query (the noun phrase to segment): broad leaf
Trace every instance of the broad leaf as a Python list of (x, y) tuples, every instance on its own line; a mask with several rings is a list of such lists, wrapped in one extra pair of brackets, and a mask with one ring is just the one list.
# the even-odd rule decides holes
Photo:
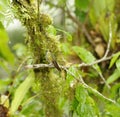
[(88, 9), (89, 7), (89, 0), (75, 0), (75, 13), (78, 18), (79, 18), (80, 22), (84, 22), (86, 18)]
[[(94, 63), (93, 62), (97, 59), (91, 54), (93, 53), (91, 53), (87, 50), (81, 47), (75, 46), (74, 45), (73, 49), (78, 56), (79, 56), (82, 61), (88, 64)], [(96, 64), (92, 66), (99, 72), (101, 72), (100, 67)]]
[(61, 44), (61, 48), (65, 55), (72, 53), (71, 52), (71, 45), (68, 43), (64, 43), (66, 42), (62, 43)]
[(119, 95), (120, 83), (117, 83), (113, 85), (111, 89), (110, 95), (112, 98), (113, 99), (120, 99), (120, 97), (117, 95)]
[(107, 79), (107, 83), (109, 84), (112, 83), (117, 80), (120, 76), (120, 69), (116, 69), (112, 75)]
[(10, 6), (10, 0), (0, 0), (0, 20), (3, 24), (4, 21), (7, 26), (10, 22), (14, 21), (13, 20), (13, 17), (12, 12)]
[(116, 65), (117, 69), (120, 69), (120, 60), (119, 58), (116, 62)]
[(0, 23), (0, 58), (2, 58), (9, 62), (13, 64), (14, 62), (14, 56), (11, 52), (8, 46), (8, 43), (9, 39), (7, 34), (1, 22)]
[(109, 68), (111, 68), (114, 64), (120, 55), (120, 52), (119, 52), (115, 54), (112, 58), (110, 62)]
[(81, 85), (79, 85), (76, 89), (75, 96), (78, 102), (77, 102), (76, 106), (77, 106), (75, 110), (80, 117), (93, 117), (97, 116), (98, 112), (97, 113), (97, 109), (95, 105), (94, 101), (88, 94), (87, 90)]
[(20, 85), (16, 90), (14, 96), (14, 98), (11, 105), (10, 110), (10, 114), (13, 115), (18, 108), (25, 96), (29, 89), (32, 85), (34, 81), (34, 74), (32, 71), (28, 76)]
[(89, 6), (89, 0), (75, 0), (75, 7), (79, 10), (87, 12), (86, 11), (88, 10)]
[(112, 104), (108, 103), (110, 104), (106, 105), (106, 113), (104, 114), (107, 114), (103, 117), (120, 117), (120, 105), (118, 104), (114, 105), (116, 104)]
[(75, 80), (75, 76), (77, 79), (78, 74), (76, 70), (76, 67), (75, 69), (73, 65), (72, 68), (71, 66), (67, 72), (66, 83), (68, 87), (73, 85)]
[(55, 29), (64, 33), (66, 37), (67, 40), (68, 38), (68, 41), (72, 41), (72, 37), (71, 34), (63, 30), (57, 28)]
[(83, 103), (84, 104), (88, 95), (88, 93), (86, 89), (82, 86), (78, 86), (76, 89), (75, 96), (78, 101)]

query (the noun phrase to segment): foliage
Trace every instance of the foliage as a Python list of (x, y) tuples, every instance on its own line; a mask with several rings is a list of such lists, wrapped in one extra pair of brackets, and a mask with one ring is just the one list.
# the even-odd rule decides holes
[(8, 41), (8, 36), (1, 22), (0, 23), (0, 35), (1, 39), (0, 44), (0, 52), (1, 58), (2, 58), (11, 63), (14, 63), (14, 57), (12, 53), (10, 51), (7, 44), (9, 40)]
[[(24, 116), (27, 117), (64, 117), (62, 116), (71, 117), (120, 117), (120, 85), (119, 81), (120, 73), (120, 60), (119, 58), (120, 54), (119, 50), (120, 36), (120, 31), (119, 27), (120, 23), (120, 18), (118, 14), (120, 12), (119, 7), (119, 0), (77, 0), (73, 1), (65, 0), (52, 1), (32, 0), (11, 0), (13, 1), (5, 0), (0, 2), (0, 90), (1, 94), (0, 99), (0, 106), (1, 110), (0, 115), (1, 117), (3, 113), (5, 117), (9, 116), (20, 117)], [(12, 27), (9, 32), (8, 27), (17, 19), (21, 23), (21, 27), (19, 27), (19, 34), (12, 33)], [(48, 52), (50, 52), (50, 62), (46, 57)], [(14, 40), (15, 43), (9, 44)], [(41, 2), (44, 3), (42, 8)], [(12, 39), (8, 36), (12, 35)], [(59, 67), (59, 71), (55, 68)]]

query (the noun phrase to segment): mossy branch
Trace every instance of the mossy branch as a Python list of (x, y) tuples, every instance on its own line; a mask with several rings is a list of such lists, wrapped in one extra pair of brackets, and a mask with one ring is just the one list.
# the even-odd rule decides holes
[[(39, 3), (33, 3), (30, 1), (26, 0), (22, 0), (16, 1), (18, 0), (13, 0), (13, 3), (12, 1), (15, 17), (21, 21), (24, 27), (25, 26), (27, 30), (27, 32), (26, 43), (30, 51), (30, 53), (34, 61), (34, 64), (38, 64), (43, 63), (47, 64), (48, 62), (46, 59), (46, 52), (49, 51), (56, 57), (57, 60), (60, 50), (59, 45), (59, 41), (57, 40), (57, 36), (49, 34), (48, 30), (46, 29), (50, 26), (48, 25), (52, 25), (52, 21), (51, 17), (47, 14), (44, 14), (40, 12)], [(41, 99), (42, 99), (44, 103), (43, 108), (45, 111), (45, 113), (46, 117), (55, 117), (59, 115), (59, 117), (63, 116), (62, 115), (62, 111), (59, 108), (57, 102), (59, 100), (60, 96), (61, 93), (62, 95), (62, 85), (64, 81), (61, 79), (59, 75), (55, 75), (55, 73), (49, 68), (42, 68), (38, 70), (34, 69), (36, 80), (39, 80), (40, 86), (40, 92), (42, 96)]]

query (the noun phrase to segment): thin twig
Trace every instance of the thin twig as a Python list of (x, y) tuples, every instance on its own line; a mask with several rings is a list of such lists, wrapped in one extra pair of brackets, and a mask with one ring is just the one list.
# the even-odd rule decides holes
[[(109, 22), (109, 38), (106, 52), (105, 53), (105, 54), (102, 59), (105, 59), (107, 57), (110, 50), (110, 46), (112, 39), (112, 31), (111, 22)], [(96, 70), (101, 78), (104, 82), (109, 89), (110, 87), (110, 86), (106, 81), (102, 73), (97, 70)], [(94, 67), (94, 66), (93, 65), (93, 67)]]
[(106, 81), (102, 73), (95, 69), (96, 71), (99, 75), (103, 81), (110, 90), (111, 87), (110, 86)]
[(24, 67), (28, 69), (32, 69), (35, 68), (33, 69), (44, 68), (54, 68), (54, 65), (50, 64), (34, 64), (32, 65), (27, 65)]
[[(85, 83), (81, 75), (79, 74), (78, 73), (79, 79), (75, 79), (84, 85), (85, 87), (85, 89), (86, 87), (88, 91), (93, 93), (94, 95), (99, 97), (105, 100), (114, 104), (116, 104), (116, 101), (106, 97), (96, 90)], [(67, 73), (71, 74), (74, 78), (76, 78), (75, 74), (66, 69), (64, 69), (68, 72)]]
[(78, 67), (90, 66), (103, 62), (111, 59), (114, 55), (113, 53), (111, 56), (104, 58), (102, 58), (93, 62), (89, 64), (83, 63), (79, 64)]
[(92, 39), (85, 26), (86, 25), (83, 25), (79, 22), (81, 21), (77, 21), (79, 20), (73, 16), (70, 12), (68, 8), (67, 8), (66, 12), (67, 12), (69, 18), (71, 18), (71, 20), (75, 23), (77, 23), (75, 24), (79, 27), (77, 28), (80, 28), (80, 26), (83, 33), (87, 38), (89, 43), (93, 45), (92, 46), (96, 47), (94, 46), (96, 46)]
[(91, 92), (97, 96), (101, 97), (103, 99), (108, 101), (109, 102), (116, 104), (116, 101), (106, 97), (96, 90), (88, 85), (84, 82), (82, 77), (79, 73), (80, 83), (82, 80), (82, 84)]
[[(94, 65), (96, 63), (97, 64), (99, 62), (106, 60), (107, 57), (110, 50), (110, 46), (112, 39), (112, 31), (111, 22), (109, 22), (109, 39), (107, 47), (107, 49), (104, 56), (102, 57), (104, 58), (99, 59), (99, 60), (92, 63), (89, 65), (91, 66), (96, 70), (101, 78), (104, 82), (109, 89), (110, 87), (108, 83), (107, 83), (104, 77), (101, 72), (100, 72), (93, 66), (91, 65)], [(109, 57), (112, 58), (113, 54), (112, 56)]]
[[(73, 66), (77, 68), (83, 67), (87, 67), (88, 65), (88, 67), (102, 62), (109, 60), (114, 56), (114, 54), (108, 57), (97, 60), (92, 63), (88, 64), (84, 63), (78, 64), (79, 65), (72, 64), (68, 66), (65, 66), (59, 65), (61, 69), (67, 68), (71, 68), (69, 67)], [(51, 64), (41, 64), (43, 63), (39, 64), (26, 65), (25, 68), (29, 69), (33, 69), (44, 68), (54, 68), (54, 65), (50, 63)]]
[(114, 104), (117, 104), (116, 101), (106, 97), (96, 90), (85, 83), (84, 82), (84, 86), (95, 95), (105, 100)]
[[(89, 64), (83, 63), (76, 65), (73, 64), (69, 66), (63, 66), (59, 65), (60, 68), (63, 69), (67, 69), (71, 67), (72, 66), (76, 67), (77, 68), (91, 66), (96, 70), (101, 78), (109, 89), (110, 87), (105, 80), (104, 76), (95, 68), (94, 67), (93, 65), (100, 63), (104, 61), (110, 60), (113, 56), (112, 54), (111, 56), (97, 60), (92, 63)], [(27, 65), (24, 67), (28, 69), (32, 69), (45, 68), (54, 68), (54, 66), (51, 62), (50, 64), (35, 64), (31, 65)]]
[(22, 67), (28, 59), (28, 56), (27, 59), (26, 57), (18, 67), (17, 72), (19, 72)]
[(109, 22), (109, 38), (108, 42), (107, 49), (103, 58), (106, 58), (110, 50), (110, 46), (112, 39), (112, 29), (111, 22)]

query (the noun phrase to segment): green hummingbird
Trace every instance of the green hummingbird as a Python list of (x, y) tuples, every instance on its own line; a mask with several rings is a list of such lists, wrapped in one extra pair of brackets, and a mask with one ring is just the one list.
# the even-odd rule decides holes
[(61, 69), (55, 58), (55, 56), (48, 50), (46, 54), (46, 59), (48, 62), (53, 64), (55, 68), (59, 71), (61, 71)]

